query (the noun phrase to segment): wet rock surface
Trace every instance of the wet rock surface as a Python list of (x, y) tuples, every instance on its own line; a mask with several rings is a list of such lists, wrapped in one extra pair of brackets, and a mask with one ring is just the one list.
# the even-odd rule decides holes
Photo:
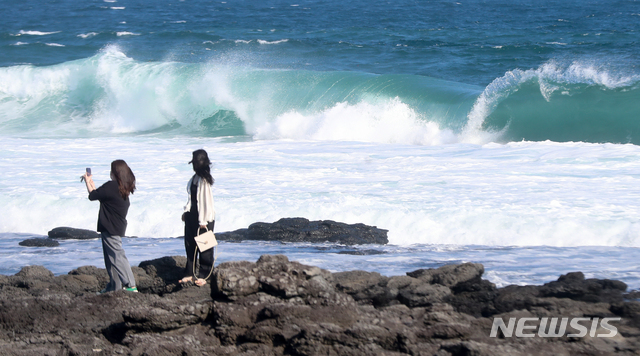
[(61, 244), (57, 241), (52, 239), (46, 238), (30, 238), (32, 239), (27, 239), (20, 242), (19, 243), (20, 246), (31, 247), (56, 247), (60, 245)]
[[(387, 277), (375, 272), (353, 271), (335, 273), (289, 260), (284, 255), (264, 255), (256, 262), (242, 261), (226, 262), (217, 266), (208, 284), (203, 287), (177, 284), (187, 259), (179, 255), (143, 262), (133, 269), (140, 293), (121, 291), (97, 295), (108, 281), (106, 270), (86, 265), (59, 277), (41, 266), (27, 266), (14, 276), (0, 276), (0, 347), (3, 355), (437, 355), (637, 355), (640, 351), (640, 302), (633, 300), (636, 292), (626, 293), (626, 285), (619, 281), (587, 279), (580, 273), (570, 273), (542, 286), (510, 286), (501, 289), (481, 278), (485, 268), (479, 264), (468, 263), (414, 271), (402, 276)], [(618, 329), (614, 337), (600, 338), (595, 335), (608, 331), (599, 327), (593, 336), (567, 337), (576, 330), (568, 326), (565, 334), (554, 338), (489, 336), (495, 316), (508, 322), (509, 318), (581, 317), (590, 319), (612, 317), (621, 319), (610, 323)]]
[(91, 230), (81, 229), (69, 227), (56, 227), (49, 231), (48, 234), (49, 238), (56, 239), (76, 239), (80, 240), (91, 239), (95, 239), (100, 238), (100, 234), (95, 231)]
[(327, 242), (349, 245), (368, 244), (388, 244), (387, 230), (363, 224), (348, 224), (329, 220), (311, 221), (305, 218), (284, 218), (272, 223), (259, 222), (251, 224), (248, 228), (227, 232), (216, 233), (216, 238), (221, 241), (238, 241), (251, 240), (293, 242), (310, 242), (314, 243)]

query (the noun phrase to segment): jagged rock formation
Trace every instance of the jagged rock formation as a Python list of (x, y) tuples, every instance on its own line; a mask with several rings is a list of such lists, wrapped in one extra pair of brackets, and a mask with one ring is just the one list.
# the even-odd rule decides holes
[(20, 246), (31, 247), (56, 247), (60, 245), (61, 244), (57, 241), (53, 239), (45, 238), (30, 238), (32, 239), (27, 239), (20, 242), (19, 243)]
[(91, 239), (95, 239), (100, 238), (100, 234), (95, 231), (91, 230), (81, 229), (69, 227), (56, 227), (48, 232), (48, 237), (54, 239), (76, 239), (80, 240)]
[[(415, 271), (403, 276), (386, 277), (374, 272), (354, 271), (336, 273), (290, 261), (284, 255), (263, 255), (257, 262), (239, 261), (223, 263), (217, 266), (209, 284), (204, 287), (177, 285), (186, 262), (184, 257), (166, 257), (142, 263), (133, 269), (141, 293), (119, 292), (95, 295), (108, 281), (106, 270), (90, 266), (81, 267), (59, 277), (40, 266), (27, 266), (14, 276), (0, 276), (0, 347), (3, 355), (364, 355), (636, 355), (640, 350), (640, 302), (625, 300), (638, 295), (625, 294), (626, 285), (619, 281), (587, 279), (580, 273), (570, 273), (542, 286), (511, 286), (501, 289), (482, 279), (483, 265), (470, 263)], [(600, 338), (595, 336), (542, 338), (489, 337), (494, 317), (508, 318), (537, 317), (618, 317), (616, 337)]]
[(232, 241), (255, 240), (289, 242), (309, 242), (314, 243), (329, 242), (348, 245), (367, 244), (388, 244), (387, 230), (363, 224), (346, 224), (329, 220), (313, 221), (303, 218), (284, 218), (272, 223), (257, 222), (252, 224), (246, 229), (240, 229), (235, 231), (216, 233), (216, 238), (221, 241)]

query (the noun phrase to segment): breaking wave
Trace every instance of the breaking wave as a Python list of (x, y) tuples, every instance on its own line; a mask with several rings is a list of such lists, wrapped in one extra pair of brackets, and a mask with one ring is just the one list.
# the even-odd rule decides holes
[(421, 145), (436, 145), (459, 142), (566, 141), (640, 143), (640, 95), (638, 75), (623, 74), (592, 64), (573, 63), (565, 66), (550, 62), (536, 69), (510, 71), (485, 87), (413, 75), (378, 75), (356, 72), (326, 72), (262, 69), (220, 59), (204, 63), (140, 62), (128, 57), (116, 46), (109, 46), (93, 57), (46, 67), (26, 65), (0, 68), (0, 135), (40, 137), (88, 137), (106, 135), (133, 135), (248, 136), (258, 140), (301, 139), (402, 143)]

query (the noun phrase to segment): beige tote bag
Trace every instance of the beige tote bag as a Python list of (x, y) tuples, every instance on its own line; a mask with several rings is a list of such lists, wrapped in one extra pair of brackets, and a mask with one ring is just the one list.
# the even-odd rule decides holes
[(207, 228), (205, 232), (196, 236), (195, 241), (199, 250), (202, 252), (206, 251), (218, 245), (218, 243), (215, 237), (214, 233)]

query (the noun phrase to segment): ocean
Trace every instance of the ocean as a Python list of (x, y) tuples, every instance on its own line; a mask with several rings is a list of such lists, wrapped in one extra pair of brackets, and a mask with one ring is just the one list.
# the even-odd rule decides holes
[(14, 274), (27, 265), (43, 265), (58, 275), (84, 265), (103, 267), (100, 241), (64, 241), (56, 248), (19, 247), (18, 242), (31, 237), (42, 237), (58, 225), (95, 230), (99, 203), (90, 202), (80, 177), (89, 166), (98, 185), (109, 179), (109, 162), (124, 158), (137, 176), (137, 189), (131, 198), (127, 234), (124, 244), (131, 263), (183, 253), (181, 212), (187, 200), (186, 185), (193, 172), (189, 163), (193, 149), (206, 148), (213, 162), (216, 232), (232, 231), (256, 222), (273, 222), (285, 216), (373, 225), (388, 230), (389, 245), (354, 246), (262, 242), (220, 243), (217, 263), (239, 259), (254, 261), (263, 253), (283, 253), (291, 259), (335, 271), (362, 269), (390, 276), (451, 263), (477, 262), (485, 265), (485, 277), (499, 286), (547, 283), (568, 272), (583, 271), (586, 277), (624, 280), (632, 290), (640, 288), (640, 52), (640, 1), (588, 1), (566, 0), (353, 1), (55, 0), (31, 0), (18, 3), (1, 2), (0, 44), (0, 274)]

